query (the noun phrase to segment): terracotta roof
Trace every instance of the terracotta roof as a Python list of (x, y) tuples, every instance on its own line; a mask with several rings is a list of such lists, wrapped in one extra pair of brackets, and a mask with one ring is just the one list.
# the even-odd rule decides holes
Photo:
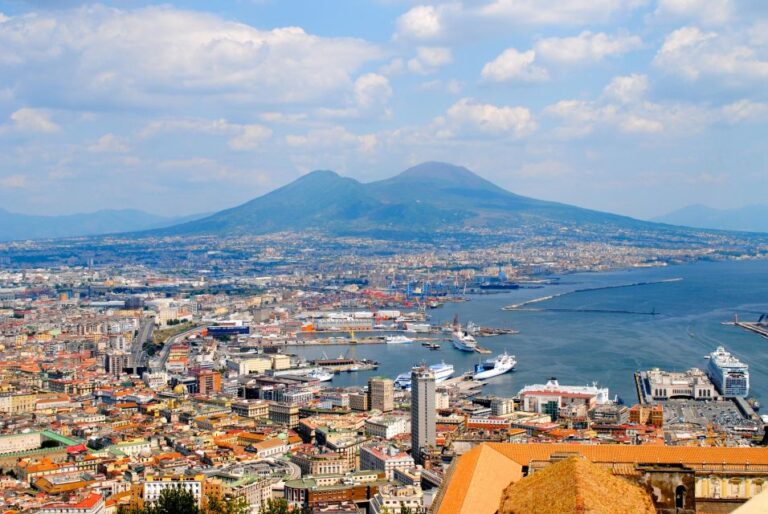
[(608, 471), (582, 457), (573, 457), (553, 464), (507, 487), (502, 496), (498, 512), (502, 514), (568, 514), (587, 511), (591, 514), (614, 514), (618, 513), (651, 514), (656, 512), (649, 494), (636, 485), (615, 476)]
[[(768, 451), (761, 448), (689, 447), (649, 445), (634, 446), (626, 445), (566, 444), (541, 444), (486, 443), (476, 447), (458, 459), (444, 482), (442, 498), (438, 498), (437, 514), (492, 514), (496, 512), (503, 490), (512, 482), (522, 479), (522, 470), (533, 461), (549, 461), (553, 454), (573, 453), (582, 456), (595, 463), (629, 465), (639, 463), (651, 464), (664, 463), (692, 465), (717, 464), (735, 465), (742, 468), (746, 465), (768, 465)], [(628, 474), (627, 466), (622, 466), (618, 468), (621, 474)]]

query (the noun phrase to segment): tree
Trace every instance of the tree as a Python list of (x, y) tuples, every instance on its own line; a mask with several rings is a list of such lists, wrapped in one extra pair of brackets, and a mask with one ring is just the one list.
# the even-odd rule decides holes
[(280, 498), (275, 499), (268, 499), (266, 503), (261, 506), (260, 514), (288, 514), (292, 512), (288, 504), (287, 500)]
[(185, 489), (178, 487), (172, 487), (162, 491), (157, 501), (152, 504), (147, 504), (141, 509), (120, 509), (120, 514), (250, 514), (250, 506), (244, 498), (222, 499), (215, 497), (209, 497), (205, 508), (199, 508), (193, 494)]

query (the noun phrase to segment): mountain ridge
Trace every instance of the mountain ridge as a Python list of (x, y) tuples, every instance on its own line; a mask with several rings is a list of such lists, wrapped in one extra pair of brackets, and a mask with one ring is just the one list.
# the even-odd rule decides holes
[[(409, 168), (390, 178), (364, 183), (329, 170), (319, 170), (308, 173), (290, 183), (242, 204), (201, 219), (163, 229), (150, 231), (148, 235), (257, 235), (282, 231), (318, 230), (340, 235), (349, 234), (374, 233), (379, 231), (421, 233), (452, 229), (495, 228), (512, 225), (557, 223), (576, 226), (584, 223), (638, 228), (655, 224), (623, 216), (518, 195), (502, 188), (464, 167), (430, 160)], [(658, 225), (657, 230), (669, 230), (663, 225)]]
[(718, 209), (700, 204), (693, 204), (652, 219), (651, 221), (704, 229), (755, 232), (768, 232), (768, 204), (757, 204), (729, 209)]

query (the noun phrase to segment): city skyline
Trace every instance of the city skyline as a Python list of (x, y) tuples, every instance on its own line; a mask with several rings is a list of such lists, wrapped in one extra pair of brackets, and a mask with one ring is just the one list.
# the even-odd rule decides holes
[(315, 169), (331, 169), (364, 182), (382, 179), (425, 159), (455, 162), (515, 193), (648, 219), (696, 202), (724, 209), (759, 203), (768, 176), (763, 144), (768, 106), (763, 85), (768, 67), (765, 7), (734, 1), (700, 2), (547, 2), (488, 2), (347, 2), (342, 5), (319, 2), (243, 2), (211, 9), (200, 2), (175, 2), (158, 8), (139, 1), (93, 5), (72, 1), (52, 10), (49, 2), (7, 2), (0, 5), (1, 76), (0, 86), (0, 199), (7, 210), (29, 214), (62, 214), (110, 208), (136, 208), (167, 216), (216, 211), (259, 196)]

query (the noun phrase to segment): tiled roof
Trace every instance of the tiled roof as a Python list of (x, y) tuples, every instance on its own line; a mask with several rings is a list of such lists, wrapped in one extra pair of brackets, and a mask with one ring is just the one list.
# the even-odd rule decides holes
[(502, 514), (524, 513), (529, 514), (568, 514), (587, 511), (591, 514), (612, 514), (621, 513), (644, 514), (654, 514), (655, 510), (652, 501), (647, 492), (626, 480), (614, 476), (611, 472), (580, 457), (572, 457), (553, 464), (507, 487), (502, 496), (498, 512)]

